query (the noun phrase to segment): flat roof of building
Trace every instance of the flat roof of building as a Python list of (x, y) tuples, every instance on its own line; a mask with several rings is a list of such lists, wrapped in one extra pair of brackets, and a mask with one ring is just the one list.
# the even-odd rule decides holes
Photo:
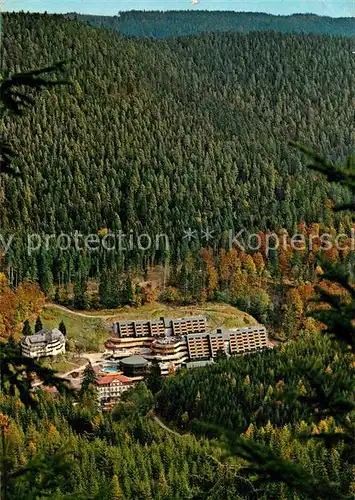
[(180, 323), (193, 321), (200, 320), (198, 321), (202, 320), (205, 321), (206, 319), (206, 317), (201, 315), (202, 316), (196, 316), (186, 317), (174, 319), (171, 320), (173, 324)]
[(222, 337), (227, 340), (228, 340), (229, 336), (229, 331), (218, 331), (216, 332), (212, 332), (208, 333), (209, 336), (213, 338), (214, 337)]
[(262, 331), (266, 330), (265, 326), (263, 325), (258, 324), (256, 325), (252, 325), (245, 327), (229, 329), (228, 331), (231, 333), (247, 333), (251, 331), (252, 330)]
[(165, 326), (169, 326), (169, 324), (174, 323), (188, 322), (196, 320), (206, 320), (206, 316), (201, 315), (199, 316), (195, 316), (176, 318), (168, 318), (164, 317), (147, 320), (143, 320), (141, 319), (137, 320), (133, 320), (117, 321), (113, 323), (122, 326), (128, 326), (134, 324), (146, 324), (150, 323), (153, 324), (157, 324), (164, 323)]
[(188, 339), (197, 338), (201, 337), (206, 338), (210, 335), (208, 332), (200, 332), (202, 333), (187, 334), (186, 337)]
[(148, 361), (142, 357), (140, 356), (130, 356), (132, 357), (127, 357), (120, 360), (120, 363), (127, 366), (146, 366), (148, 363)]
[(153, 345), (172, 345), (177, 343), (184, 342), (184, 338), (182, 337), (163, 337), (165, 338), (160, 338), (153, 341)]
[(210, 360), (203, 360), (187, 362), (185, 366), (189, 369), (203, 367), (207, 365), (214, 364), (214, 361), (209, 359)]

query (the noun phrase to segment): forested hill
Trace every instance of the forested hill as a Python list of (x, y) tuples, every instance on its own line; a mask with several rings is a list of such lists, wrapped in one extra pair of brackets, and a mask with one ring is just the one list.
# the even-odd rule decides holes
[(127, 11), (115, 16), (106, 16), (84, 15), (73, 13), (67, 14), (69, 18), (85, 22), (94, 27), (111, 29), (127, 35), (160, 38), (175, 36), (195, 35), (204, 32), (226, 32), (231, 31), (245, 33), (255, 30), (259, 31), (272, 30), (283, 33), (294, 33), (338, 35), (351, 37), (355, 37), (355, 18), (335, 18), (306, 14), (297, 14), (289, 16), (278, 16), (261, 13), (255, 13), (220, 11)]
[[(354, 147), (353, 118), (355, 61), (352, 41), (347, 38), (253, 32), (249, 34), (230, 33), (162, 40), (128, 38), (107, 30), (97, 30), (60, 16), (19, 14), (4, 15), (1, 68), (3, 74), (45, 66), (54, 61), (70, 60), (70, 76), (75, 81), (72, 87), (48, 90), (39, 96), (35, 108), (14, 120), (5, 119), (5, 134), (19, 153), (14, 165), (23, 175), (23, 179), (7, 179), (0, 184), (2, 231), (61, 233), (76, 230), (89, 234), (104, 228), (116, 231), (168, 235), (175, 258), (183, 260), (189, 243), (183, 232), (187, 227), (197, 232), (192, 244), (197, 248), (205, 245), (200, 232), (208, 226), (214, 230), (216, 249), (221, 245), (221, 236), (230, 229), (262, 230), (286, 227), (291, 230), (301, 221), (332, 223), (331, 214), (326, 202), (327, 198), (337, 199), (337, 190), (307, 171), (299, 154), (288, 147), (287, 140), (295, 139), (323, 153), (343, 159)], [(17, 238), (6, 257), (23, 278), (24, 268), (33, 278), (37, 276), (35, 256), (29, 258), (25, 248), (15, 248), (22, 240)], [(102, 260), (90, 265), (96, 274), (108, 262)], [(127, 266), (140, 257), (137, 252), (125, 255)], [(56, 266), (56, 257), (47, 252), (48, 267)], [(69, 254), (59, 256), (65, 270), (73, 268), (65, 261)]]

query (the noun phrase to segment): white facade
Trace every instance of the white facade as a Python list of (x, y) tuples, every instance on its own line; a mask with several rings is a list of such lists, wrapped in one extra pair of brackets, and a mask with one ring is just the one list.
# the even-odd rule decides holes
[(62, 332), (56, 328), (52, 330), (42, 330), (36, 334), (25, 336), (21, 343), (22, 355), (26, 357), (34, 358), (48, 356), (55, 356), (62, 353), (65, 353), (65, 338)]
[(166, 337), (166, 338), (157, 340), (151, 345), (152, 353), (150, 356), (146, 356), (147, 359), (153, 359), (159, 362), (162, 376), (165, 376), (174, 371), (182, 366), (182, 364), (189, 360), (187, 345), (185, 338)]
[(132, 382), (129, 378), (122, 375), (112, 375), (98, 379), (96, 383), (97, 387), (99, 401), (101, 404), (109, 400), (118, 400), (123, 392), (128, 389), (132, 386)]

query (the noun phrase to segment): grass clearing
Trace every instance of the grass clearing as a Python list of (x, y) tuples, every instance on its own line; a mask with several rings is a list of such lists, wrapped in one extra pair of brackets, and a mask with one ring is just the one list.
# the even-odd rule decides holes
[[(207, 315), (208, 325), (212, 328), (223, 326), (230, 328), (245, 326), (258, 323), (253, 317), (246, 313), (241, 311), (230, 305), (222, 303), (209, 303), (196, 305), (180, 306), (176, 306), (164, 303), (154, 302), (140, 307), (131, 307), (127, 306), (111, 310), (110, 309), (84, 312), (85, 316), (81, 316), (83, 311), (65, 311), (54, 306), (46, 308), (42, 314), (44, 326), (52, 328), (59, 325), (59, 321), (63, 320), (71, 334), (74, 338), (81, 337), (83, 331), (91, 330), (95, 328), (105, 328), (105, 324), (115, 321), (122, 321), (151, 319), (155, 319), (163, 316), (173, 318), (186, 317), (198, 315)], [(101, 319), (105, 316), (105, 320)]]
[[(211, 329), (224, 326), (230, 328), (246, 326), (250, 324), (255, 324), (258, 322), (248, 314), (237, 309), (231, 305), (220, 303), (207, 303), (202, 305), (176, 306), (154, 302), (156, 303), (147, 304), (138, 308), (133, 308), (125, 307), (110, 312), (114, 313), (110, 319), (112, 321), (133, 320), (157, 318), (162, 316), (174, 318), (194, 316), (197, 315), (206, 315), (208, 324)], [(106, 314), (111, 314), (108, 310)]]
[[(234, 328), (258, 323), (254, 318), (230, 305), (219, 303), (208, 303), (200, 305), (178, 306), (154, 302), (140, 307), (124, 307), (113, 310), (84, 311), (70, 311), (50, 304), (41, 312), (41, 318), (44, 328), (57, 328), (62, 320), (66, 326), (67, 336), (71, 351), (75, 351), (80, 355), (86, 352), (104, 352), (104, 343), (110, 335), (108, 324), (114, 321), (147, 320), (162, 317), (176, 318), (203, 315), (207, 315), (208, 331), (219, 327)], [(71, 370), (71, 362), (76, 363), (75, 359), (66, 358), (58, 361), (60, 367), (52, 366), (62, 372)], [(106, 317), (106, 322), (102, 317)]]
[(41, 315), (43, 327), (49, 329), (58, 328), (60, 322), (63, 321), (66, 327), (67, 333), (67, 338), (72, 347), (77, 349), (80, 352), (96, 352), (104, 350), (104, 343), (108, 336), (108, 333), (103, 320), (99, 318), (90, 318), (77, 315), (74, 314), (55, 307), (49, 307), (42, 310)]
[(85, 365), (88, 361), (84, 357), (80, 357), (73, 353), (67, 353), (58, 356), (54, 358), (45, 358), (44, 365), (48, 367), (53, 369), (62, 374), (77, 369), (81, 366)]

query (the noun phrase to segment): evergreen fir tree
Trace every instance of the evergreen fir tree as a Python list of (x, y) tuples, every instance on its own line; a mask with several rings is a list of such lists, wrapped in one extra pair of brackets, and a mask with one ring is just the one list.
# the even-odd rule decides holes
[(134, 303), (134, 292), (132, 282), (129, 276), (128, 276), (125, 281), (123, 287), (121, 296), (122, 298), (122, 304), (125, 305), (133, 305)]
[(38, 257), (38, 278), (39, 284), (41, 288), (46, 295), (51, 296), (53, 292), (53, 275), (50, 266), (49, 261), (48, 252), (42, 250)]
[(225, 351), (223, 349), (219, 349), (216, 353), (215, 361), (217, 362), (226, 360), (227, 359), (227, 355)]
[(148, 389), (154, 394), (155, 394), (160, 391), (163, 381), (162, 379), (160, 366), (158, 362), (154, 360), (148, 372), (145, 377), (145, 382)]
[(83, 310), (87, 309), (88, 306), (87, 287), (85, 279), (79, 276), (76, 280), (74, 284), (74, 307), (78, 309)]
[(55, 288), (55, 293), (54, 300), (56, 303), (60, 303), (61, 301), (61, 297), (60, 288), (61, 287), (57, 286)]
[(35, 333), (37, 333), (43, 329), (43, 325), (40, 317), (39, 314), (36, 319), (35, 326)]
[(120, 303), (120, 297), (119, 282), (118, 273), (116, 269), (112, 269), (108, 271), (105, 270), (100, 277), (99, 292), (100, 302), (103, 307), (110, 308), (116, 308)]
[(100, 277), (99, 288), (99, 292), (100, 304), (104, 307), (108, 307), (109, 301), (109, 288), (107, 272), (103, 271)]
[(12, 333), (9, 337), (7, 344), (10, 349), (14, 349), (18, 346), (17, 345), (14, 338), (13, 334)]
[(123, 500), (123, 494), (118, 480), (118, 476), (115, 474), (112, 478), (112, 483), (111, 485), (112, 489), (111, 496), (112, 500)]
[(62, 319), (58, 327), (58, 328), (63, 334), (65, 337), (67, 334), (66, 327), (64, 322)]
[(96, 383), (96, 378), (97, 380), (96, 374), (92, 366), (91, 362), (89, 362), (87, 366), (86, 366), (84, 370), (82, 383), (81, 386), (81, 394), (84, 394), (86, 390), (87, 391), (90, 386), (94, 386)]
[(26, 319), (23, 326), (22, 333), (24, 336), (31, 335), (32, 333), (32, 331), (30, 323), (28, 319)]

